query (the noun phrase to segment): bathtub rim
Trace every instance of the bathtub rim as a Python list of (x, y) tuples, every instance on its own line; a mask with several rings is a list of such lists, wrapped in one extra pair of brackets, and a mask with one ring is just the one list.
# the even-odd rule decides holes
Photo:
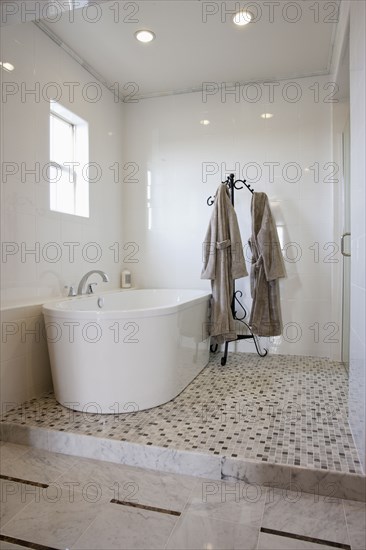
[(135, 309), (106, 310), (89, 309), (91, 310), (71, 309), (62, 309), (58, 306), (63, 303), (71, 302), (75, 303), (81, 300), (96, 299), (115, 293), (125, 292), (125, 289), (118, 289), (101, 292), (86, 296), (80, 296), (60, 299), (49, 302), (42, 305), (42, 311), (43, 315), (53, 318), (91, 320), (92, 319), (104, 320), (119, 319), (131, 319), (166, 315), (170, 315), (186, 309), (209, 300), (212, 294), (210, 290), (190, 289), (181, 289), (168, 288), (162, 289), (151, 288), (149, 289), (139, 289), (133, 290), (133, 292), (146, 291), (186, 291), (199, 292), (200, 294), (182, 302), (171, 304), (166, 304), (159, 306), (141, 308)]

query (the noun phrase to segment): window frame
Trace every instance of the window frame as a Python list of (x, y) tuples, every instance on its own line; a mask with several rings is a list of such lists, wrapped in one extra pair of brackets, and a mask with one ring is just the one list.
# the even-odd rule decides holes
[[(50, 167), (54, 167), (61, 177), (54, 181), (50, 179), (49, 184), (50, 198), (49, 202), (50, 210), (54, 212), (87, 218), (90, 218), (89, 195), (89, 181), (85, 176), (83, 168), (88, 164), (89, 156), (89, 127), (88, 123), (66, 108), (56, 101), (51, 101), (49, 115), (50, 139), (49, 141)], [(61, 121), (70, 126), (72, 133), (72, 158), (66, 162), (72, 166), (61, 164), (51, 158), (52, 142), (52, 134), (51, 129), (52, 117)], [(52, 196), (51, 185), (53, 184), (57, 185), (62, 176), (66, 176), (68, 180), (73, 186), (73, 199), (72, 212), (69, 210), (65, 211), (57, 208), (57, 196), (55, 200), (56, 204), (51, 207)]]

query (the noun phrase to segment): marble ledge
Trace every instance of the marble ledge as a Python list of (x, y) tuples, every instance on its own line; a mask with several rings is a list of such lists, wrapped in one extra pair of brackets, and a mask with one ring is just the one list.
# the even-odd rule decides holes
[(7, 423), (0, 423), (0, 438), (5, 441), (27, 445), (54, 452), (124, 464), (137, 467), (185, 475), (191, 475), (211, 479), (221, 479), (221, 457), (181, 450), (150, 446), (134, 443), (53, 430), (42, 428), (18, 425)]
[(234, 458), (223, 457), (222, 466), (222, 479), (230, 481), (240, 480), (249, 483), (267, 486), (280, 489), (308, 493), (324, 497), (329, 501), (333, 499), (344, 499), (365, 502), (366, 498), (366, 476), (362, 475), (306, 468), (302, 467), (251, 461)]
[(320, 495), (329, 499), (335, 498), (359, 501), (365, 501), (365, 493), (366, 477), (362, 475), (311, 469), (294, 466), (268, 463), (169, 448), (165, 448), (74, 433), (20, 425), (3, 422), (0, 426), (0, 439), (14, 443), (28, 445), (53, 452), (118, 463), (143, 468), (216, 480), (243, 481), (249, 484), (256, 484)]
[(202, 453), (195, 453), (188, 451), (144, 445), (137, 443), (101, 438), (78, 434), (62, 432), (48, 431), (48, 451), (72, 454), (80, 456), (119, 463), (127, 465), (178, 474), (221, 480), (221, 457), (209, 455)]

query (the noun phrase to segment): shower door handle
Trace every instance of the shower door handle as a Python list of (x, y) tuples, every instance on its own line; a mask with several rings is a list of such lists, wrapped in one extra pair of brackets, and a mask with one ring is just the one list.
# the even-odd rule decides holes
[(346, 236), (350, 236), (352, 234), (348, 232), (345, 232), (341, 237), (341, 251), (342, 255), (346, 257), (350, 257), (352, 255), (349, 253), (345, 252), (344, 247), (344, 240)]

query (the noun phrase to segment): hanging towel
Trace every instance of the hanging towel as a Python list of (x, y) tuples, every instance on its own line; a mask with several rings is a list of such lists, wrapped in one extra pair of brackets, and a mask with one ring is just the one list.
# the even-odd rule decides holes
[(200, 279), (211, 279), (212, 292), (211, 313), (211, 320), (209, 326), (209, 333), (211, 337), (211, 344), (219, 344), (236, 339), (237, 335), (236, 325), (232, 314), (231, 307), (233, 298), (234, 280), (248, 275), (244, 259), (242, 243), (236, 214), (230, 200), (229, 193), (226, 185), (220, 185), (216, 193), (214, 208), (203, 246), (203, 267)]
[(252, 252), (251, 281), (251, 293), (253, 300), (249, 324), (253, 333), (259, 336), (276, 336), (282, 334), (282, 320), (280, 300), (279, 278), (287, 277), (276, 227), (270, 208), (268, 197), (265, 193), (258, 193), (254, 192), (251, 203), (252, 233), (249, 243)]

